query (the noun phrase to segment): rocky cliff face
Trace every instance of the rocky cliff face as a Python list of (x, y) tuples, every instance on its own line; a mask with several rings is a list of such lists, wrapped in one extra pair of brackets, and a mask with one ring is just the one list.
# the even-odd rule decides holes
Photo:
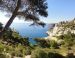
[(58, 39), (54, 36), (59, 36), (64, 34), (68, 34), (66, 33), (70, 32), (75, 34), (75, 19), (71, 21), (62, 22), (55, 24), (55, 26), (48, 31), (47, 30), (47, 34), (50, 35), (44, 39), (51, 39), (56, 40)]

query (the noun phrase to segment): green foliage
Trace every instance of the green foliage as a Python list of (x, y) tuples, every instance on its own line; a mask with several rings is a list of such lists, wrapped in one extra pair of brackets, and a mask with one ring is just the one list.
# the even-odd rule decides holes
[(21, 44), (25, 46), (29, 46), (30, 43), (29, 42), (28, 38), (23, 37), (20, 35), (19, 34), (19, 33), (9, 28), (7, 31), (6, 29), (6, 31), (3, 35), (3, 39), (1, 40), (8, 42), (6, 43), (11, 43), (15, 45), (20, 43)]
[(55, 53), (49, 52), (48, 54), (48, 58), (65, 58), (65, 57), (57, 53)]
[[(24, 46), (20, 44), (16, 45), (10, 45), (12, 46), (4, 45), (4, 43), (1, 49), (2, 53), (8, 53), (12, 56), (23, 57), (26, 55), (30, 55), (31, 53), (31, 48), (29, 48), (31, 47), (27, 48)], [(5, 52), (4, 50), (5, 48)], [(3, 48), (4, 48), (4, 49), (3, 50)]]
[(30, 47), (26, 47), (25, 55), (31, 55), (31, 48)]
[[(5, 53), (5, 54), (8, 53), (13, 56), (22, 57), (24, 57), (26, 55), (30, 55), (31, 54), (31, 50), (32, 48), (30, 46), (29, 39), (24, 37), (20, 36), (18, 32), (15, 31), (10, 28), (7, 30), (6, 31), (3, 35), (2, 39), (0, 41), (0, 54)], [(26, 48), (27, 47), (29, 48)]]
[(31, 53), (31, 48), (29, 46), (28, 48), (20, 44), (19, 44), (14, 47), (13, 48), (11, 52), (10, 53), (12, 56), (23, 57), (26, 55), (30, 55)]
[(75, 54), (74, 56), (73, 53), (69, 53), (66, 58), (75, 58)]
[[(11, 0), (9, 1), (9, 0), (2, 0), (0, 1), (0, 10), (4, 11), (3, 10), (7, 12), (10, 12), (10, 13), (8, 13), (10, 15), (10, 13), (12, 14), (15, 15), (14, 19), (17, 15), (19, 18), (23, 17), (23, 18), (26, 18), (26, 20), (31, 20), (38, 24), (38, 25), (42, 25), (42, 24), (40, 24), (38, 22), (39, 21), (39, 17), (38, 16), (40, 15), (40, 16), (47, 17), (48, 16), (48, 13), (47, 13), (47, 8), (49, 8), (47, 7), (47, 3), (46, 0), (27, 0), (27, 1), (24, 1), (24, 0), (21, 1), (21, 0)], [(24, 6), (26, 6), (25, 8)], [(18, 11), (20, 9), (20, 11)], [(13, 20), (15, 20), (12, 18)], [(12, 12), (15, 12), (15, 13)], [(5, 1), (7, 1), (5, 2)], [(15, 13), (17, 13), (15, 14)], [(10, 6), (9, 6), (10, 5)], [(31, 12), (32, 12), (32, 13)], [(37, 14), (38, 13), (38, 14)], [(38, 15), (38, 16), (37, 16)], [(37, 22), (36, 22), (37, 21)]]
[(4, 51), (4, 45), (0, 43), (0, 53), (3, 53)]
[(63, 27), (65, 29), (70, 28), (68, 29), (75, 30), (75, 17), (72, 21), (68, 21), (64, 22), (64, 21), (59, 23), (58, 25), (59, 27)]
[(22, 45), (29, 46), (30, 46), (29, 39), (30, 38), (22, 38), (21, 36), (20, 41), (20, 42)]
[(50, 48), (58, 48), (58, 45), (56, 41), (52, 40), (50, 42)]
[(38, 46), (45, 48), (58, 48), (58, 45), (56, 41), (52, 40), (49, 40), (45, 39), (47, 40), (43, 39), (35, 39), (36, 43), (37, 41)]
[(43, 47), (43, 48), (50, 47), (49, 41), (50, 42), (49, 40), (41, 39), (42, 38), (38, 39), (36, 37), (35, 41), (37, 42), (38, 46)]
[(2, 30), (3, 26), (2, 22), (1, 24), (0, 22), (0, 30)]
[(0, 54), (0, 58), (6, 58), (6, 55), (2, 54)]
[(43, 50), (39, 48), (38, 48), (34, 50), (31, 55), (31, 58), (48, 58), (47, 53)]
[(75, 34), (68, 32), (68, 34), (65, 34), (58, 37), (59, 39), (63, 39), (64, 41), (64, 45), (69, 46), (71, 46), (75, 44)]
[(24, 47), (20, 44), (18, 44), (15, 48), (14, 50), (15, 54), (15, 56), (22, 57), (23, 57), (23, 52), (25, 48), (26, 47)]
[(64, 58), (66, 57), (62, 55), (55, 51), (54, 50), (56, 49), (53, 49), (53, 51), (49, 49), (44, 49), (37, 47), (39, 48), (36, 48), (33, 52), (32, 50), (31, 58)]

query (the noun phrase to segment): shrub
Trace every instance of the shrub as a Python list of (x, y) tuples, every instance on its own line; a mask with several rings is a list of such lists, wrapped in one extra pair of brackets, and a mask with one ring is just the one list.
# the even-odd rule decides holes
[(17, 53), (16, 56), (19, 57), (23, 57), (23, 54), (21, 53)]
[(18, 44), (19, 45), (15, 45), (17, 46), (13, 48), (15, 49), (11, 52), (10, 52), (12, 56), (23, 57), (23, 51), (24, 47), (22, 45)]
[(31, 55), (31, 58), (48, 58), (47, 54), (44, 50), (37, 48), (39, 49), (34, 50)]
[(23, 57), (23, 54), (19, 51), (13, 51), (12, 53), (11, 51), (11, 56), (22, 57)]
[(75, 43), (75, 34), (70, 32), (69, 30), (67, 33), (68, 34), (64, 34), (60, 36), (58, 36), (58, 39), (63, 39), (64, 40), (64, 44), (61, 44), (66, 46), (69, 47), (70, 47), (74, 45)]
[(73, 53), (69, 53), (66, 58), (75, 58), (75, 54), (74, 56)]
[(0, 21), (0, 31), (1, 29), (2, 31), (3, 25)]
[(4, 50), (4, 45), (0, 43), (0, 52), (1, 54)]
[(25, 55), (31, 55), (31, 48), (29, 47), (27, 47), (25, 53)]
[(48, 56), (48, 58), (54, 58), (54, 53), (49, 53)]
[(64, 58), (64, 56), (60, 55), (61, 54), (49, 52), (48, 54), (48, 58)]
[(11, 56), (15, 56), (15, 52), (13, 52), (15, 51), (11, 52)]
[(58, 48), (58, 46), (57, 42), (56, 42), (53, 40), (51, 40), (50, 43), (50, 47), (53, 48)]
[(0, 58), (6, 58), (6, 55), (2, 54), (0, 54)]
[(38, 46), (45, 48), (49, 48), (50, 46), (49, 42), (51, 41), (40, 38), (36, 38), (35, 41), (37, 42)]

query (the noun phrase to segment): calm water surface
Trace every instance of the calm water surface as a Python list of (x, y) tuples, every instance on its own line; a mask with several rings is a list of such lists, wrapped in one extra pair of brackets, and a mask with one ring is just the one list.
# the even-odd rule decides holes
[(30, 26), (30, 24), (28, 23), (13, 23), (11, 26), (11, 28), (14, 28), (18, 33), (19, 31), (20, 35), (27, 37), (29, 37), (29, 41), (32, 42), (34, 42), (34, 40), (32, 39), (36, 38), (40, 38), (47, 37), (46, 31), (47, 32), (49, 28), (48, 29), (49, 25), (47, 23), (46, 26), (44, 28), (41, 26), (35, 26), (37, 25)]

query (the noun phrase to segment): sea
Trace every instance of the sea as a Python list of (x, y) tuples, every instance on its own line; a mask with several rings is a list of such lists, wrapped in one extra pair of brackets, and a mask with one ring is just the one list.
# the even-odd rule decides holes
[(37, 38), (43, 38), (48, 36), (48, 34), (46, 33), (50, 28), (50, 24), (47, 24), (43, 27), (39, 25), (31, 25), (31, 23), (13, 23), (11, 26), (11, 28), (17, 31), (17, 33), (18, 31), (20, 35), (26, 37), (28, 37), (30, 42), (33, 43), (35, 43), (34, 39)]

